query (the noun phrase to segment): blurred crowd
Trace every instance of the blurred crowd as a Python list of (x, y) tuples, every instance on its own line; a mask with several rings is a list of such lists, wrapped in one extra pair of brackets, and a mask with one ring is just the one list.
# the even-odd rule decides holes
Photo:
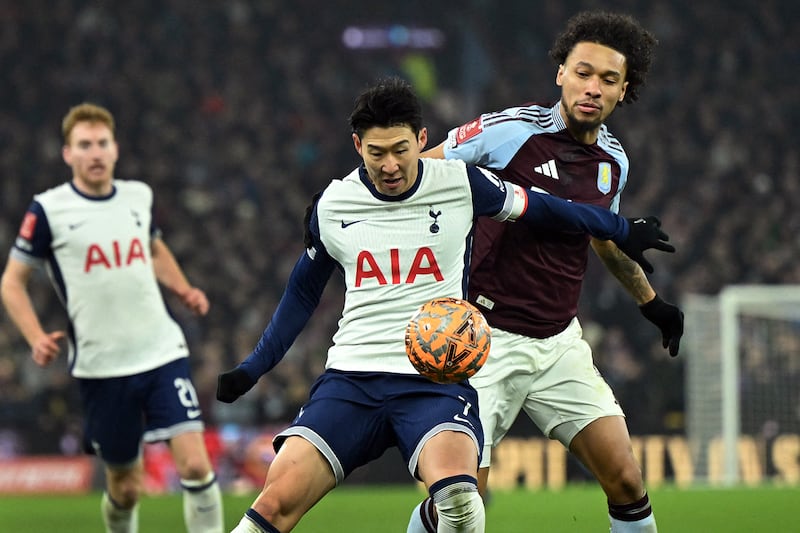
[[(249, 354), (276, 306), (289, 273), (302, 248), (302, 216), (311, 196), (332, 178), (342, 176), (358, 164), (346, 121), (355, 95), (377, 76), (396, 73), (413, 81), (423, 99), (432, 144), (440, 142), (449, 129), (493, 109), (557, 98), (555, 68), (546, 54), (554, 37), (571, 15), (584, 8), (602, 8), (632, 13), (660, 39), (656, 58), (640, 101), (617, 110), (608, 124), (631, 158), (631, 171), (620, 209), (623, 215), (658, 214), (679, 253), (648, 255), (657, 268), (650, 281), (665, 299), (677, 302), (688, 292), (715, 294), (728, 283), (800, 283), (800, 153), (787, 135), (800, 120), (797, 98), (800, 39), (794, 3), (780, 0), (636, 2), (632, 0), (542, 2), (466, 0), (456, 8), (435, 2), (371, 3), (345, 10), (317, 0), (237, 0), (199, 3), (189, 0), (142, 0), (122, 3), (69, 0), (0, 1), (0, 255), (2, 265), (32, 195), (71, 178), (60, 156), (60, 122), (68, 107), (87, 100), (106, 106), (116, 115), (120, 153), (116, 177), (147, 181), (156, 191), (156, 216), (163, 233), (193, 283), (207, 292), (213, 308), (200, 320), (171, 305), (190, 342), (196, 384), (209, 425), (274, 426), (292, 418), (321, 370), (341, 306), (342, 283), (335, 278), (309, 325), (284, 360), (247, 395), (231, 406), (214, 401), (217, 374)], [(674, 360), (662, 349), (660, 336), (613, 277), (591, 257), (580, 315), (600, 368), (616, 392), (635, 434), (683, 432), (683, 353)], [(43, 371), (32, 364), (27, 346), (4, 314), (0, 316), (0, 457), (20, 451), (75, 453), (81, 420), (76, 388), (67, 375), (65, 361)], [(349, 49), (340, 38), (346, 26), (387, 27), (397, 24), (440, 31), (445, 38), (439, 49), (416, 49), (401, 39), (383, 49)], [(33, 284), (36, 303), (49, 329), (66, 327), (64, 314), (46, 279)]]

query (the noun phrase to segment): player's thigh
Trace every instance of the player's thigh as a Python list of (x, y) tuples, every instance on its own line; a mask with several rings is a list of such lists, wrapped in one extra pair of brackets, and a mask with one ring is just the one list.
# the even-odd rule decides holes
[(623, 413), (610, 387), (594, 365), (590, 346), (576, 334), (560, 339), (559, 356), (537, 374), (535, 385), (523, 405), (523, 409), (546, 436), (560, 440), (567, 448), (575, 436), (592, 421), (609, 416), (623, 416)]
[(197, 394), (191, 379), (188, 358), (180, 358), (141, 375), (141, 380), (147, 388), (143, 393), (144, 415), (146, 425), (144, 439), (147, 442), (168, 441), (183, 433), (190, 432), (203, 432), (204, 424)]
[(269, 520), (271, 524), (282, 531), (288, 531), (328, 492), (336, 486), (336, 480), (326, 458), (320, 452), (316, 445), (300, 436), (289, 436), (283, 442), (269, 468), (263, 489), (252, 504), (252, 508)]
[(142, 405), (139, 398), (135, 375), (115, 378), (101, 379), (78, 379), (84, 415), (84, 447), (88, 453), (94, 453), (111, 468), (124, 472), (134, 466), (141, 453), (141, 440), (143, 431), (142, 414)]

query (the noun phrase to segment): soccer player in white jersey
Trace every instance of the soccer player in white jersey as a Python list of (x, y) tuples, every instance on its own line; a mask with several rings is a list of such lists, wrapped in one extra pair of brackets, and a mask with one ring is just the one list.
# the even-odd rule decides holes
[(310, 318), (334, 269), (344, 274), (346, 289), (341, 319), (328, 354), (325, 371), (312, 387), (310, 397), (290, 426), (275, 437), (276, 456), (269, 468), (264, 488), (233, 532), (288, 532), (306, 512), (356, 468), (380, 457), (388, 447), (398, 447), (411, 475), (425, 483), (439, 515), (438, 532), (483, 532), (485, 517), (476, 477), (483, 437), (477, 410), (475, 390), (466, 382), (446, 385), (434, 383), (416, 373), (404, 351), (404, 328), (416, 308), (434, 297), (464, 297), (472, 230), (478, 215), (530, 225), (549, 231), (587, 232), (599, 238), (611, 239), (641, 261), (644, 248), (674, 251), (653, 218), (633, 224), (603, 208), (572, 203), (519, 188), (459, 161), (422, 160), (418, 157), (427, 140), (419, 102), (408, 83), (390, 77), (365, 90), (357, 99), (350, 118), (354, 146), (364, 163), (342, 179), (333, 180), (308, 210), (305, 251), (297, 261), (277, 309), (253, 352), (237, 367), (219, 376), (217, 399), (233, 402), (279, 362)]
[[(87, 452), (97, 455), (105, 464), (106, 486), (100, 511), (108, 532), (137, 532), (138, 528), (138, 504), (143, 486), (142, 442), (167, 441), (184, 491), (184, 521), (189, 533), (210, 533), (223, 531), (223, 511), (220, 491), (203, 439), (203, 426), (198, 400), (190, 376), (187, 344), (179, 326), (169, 315), (158, 284), (173, 292), (189, 310), (203, 316), (210, 306), (204, 292), (190, 284), (152, 220), (153, 193), (146, 183), (113, 179), (118, 155), (113, 115), (104, 107), (86, 103), (71, 108), (63, 120), (63, 159), (72, 169), (72, 180), (35, 196), (25, 216), (2, 277), (0, 288), (5, 309), (30, 346), (35, 363), (44, 367), (57, 358), (63, 338), (69, 343), (69, 369), (79, 384), (85, 416), (84, 440)], [(28, 285), (34, 268), (45, 267), (69, 318), (71, 332), (44, 330), (29, 296)]]
[[(486, 436), (479, 477), (480, 492), (485, 495), (492, 449), (498, 445), (520, 412), (524, 411), (547, 437), (559, 440), (595, 475), (606, 495), (612, 533), (656, 532), (655, 519), (632, 448), (623, 412), (609, 386), (594, 367), (590, 348), (583, 338), (576, 312), (590, 246), (638, 303), (643, 315), (660, 329), (664, 348), (677, 355), (683, 328), (683, 312), (657, 295), (642, 269), (609, 241), (585, 236), (547, 234), (521, 225), (503, 225), (481, 219), (476, 228), (468, 299), (483, 312), (493, 331), (492, 352), (483, 369), (470, 381), (479, 393), (480, 414)], [(519, 106), (484, 115), (450, 132), (446, 141), (422, 156), (463, 160), (486, 168), (512, 183), (577, 202), (588, 203), (619, 212), (620, 195), (628, 177), (629, 161), (619, 141), (606, 129), (605, 122), (616, 106), (635, 101), (649, 69), (655, 38), (630, 16), (601, 12), (584, 12), (573, 17), (555, 41), (550, 56), (559, 64), (555, 81), (561, 88), (561, 101)], [(428, 526), (408, 529), (410, 533), (434, 531), (435, 517), (429, 502), (422, 502), (411, 518)]]

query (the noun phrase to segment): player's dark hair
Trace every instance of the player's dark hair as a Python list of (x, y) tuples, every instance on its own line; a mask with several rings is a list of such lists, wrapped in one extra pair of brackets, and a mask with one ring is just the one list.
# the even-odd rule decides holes
[(380, 79), (373, 85), (368, 88), (356, 98), (354, 108), (350, 116), (349, 121), (352, 131), (361, 139), (365, 131), (373, 127), (409, 126), (417, 136), (422, 127), (422, 115), (421, 104), (411, 85), (406, 81), (397, 77), (388, 77)]
[(569, 19), (563, 32), (557, 36), (549, 53), (550, 57), (559, 65), (564, 64), (568, 55), (579, 42), (592, 42), (612, 48), (625, 56), (627, 71), (625, 81), (629, 82), (623, 102), (632, 103), (638, 99), (640, 87), (644, 85), (653, 57), (653, 51), (658, 41), (652, 33), (642, 27), (638, 21), (629, 15), (599, 11), (583, 11)]

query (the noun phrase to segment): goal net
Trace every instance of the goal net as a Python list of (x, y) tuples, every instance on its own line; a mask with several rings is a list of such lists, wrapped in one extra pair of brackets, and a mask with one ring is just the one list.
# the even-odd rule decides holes
[(686, 399), (686, 429), (696, 482), (730, 485), (739, 483), (754, 484), (766, 481), (800, 483), (800, 285), (741, 285), (727, 287), (717, 296), (689, 295), (684, 299), (685, 323)]

